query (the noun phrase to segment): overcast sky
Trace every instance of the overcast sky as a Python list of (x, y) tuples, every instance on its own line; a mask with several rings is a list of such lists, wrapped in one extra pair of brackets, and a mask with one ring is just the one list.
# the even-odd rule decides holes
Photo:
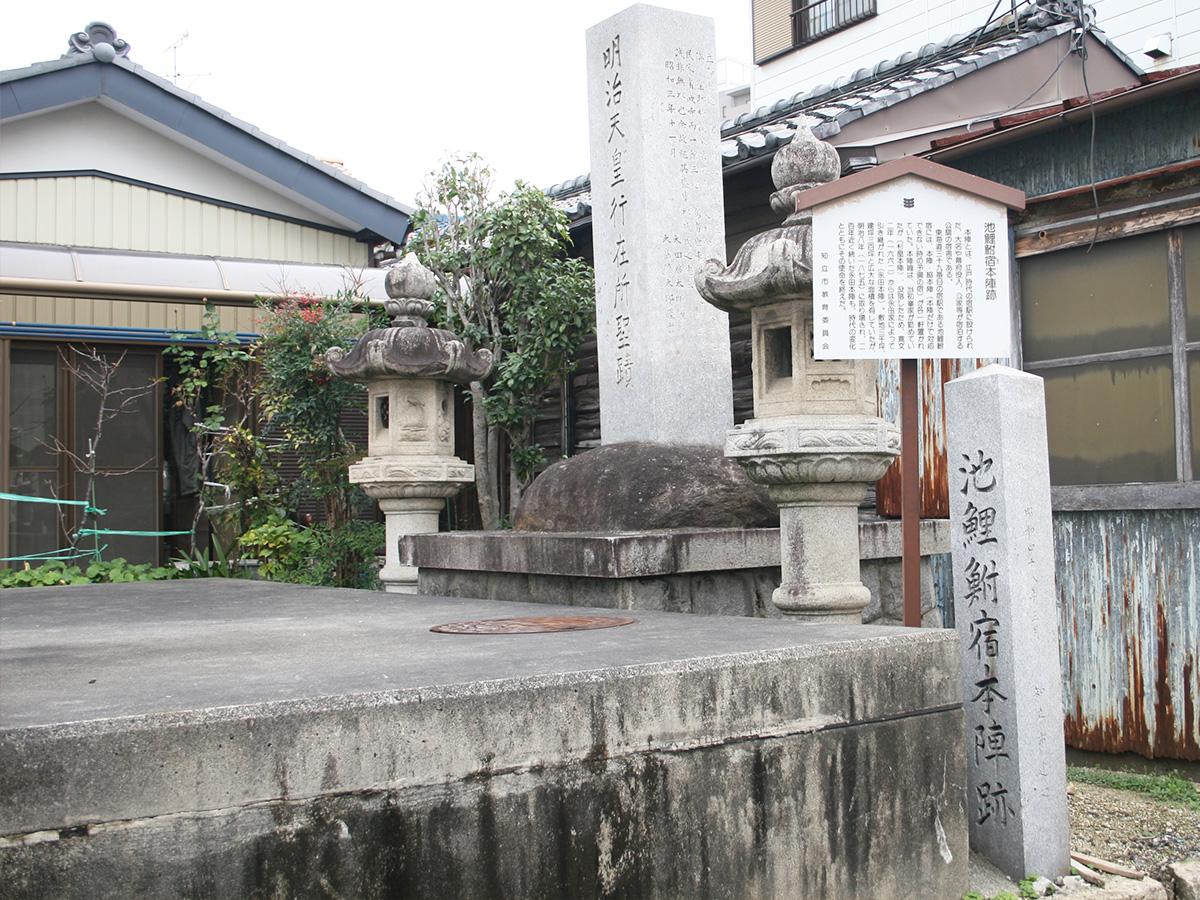
[[(584, 52), (584, 30), (632, 4), (629, 0), (483, 0), (294, 4), (220, 0), (189, 4), (124, 0), (9, 0), (0, 16), (7, 37), (0, 45), (0, 69), (19, 68), (63, 55), (69, 35), (96, 20), (108, 22), (131, 45), (130, 60), (194, 93), (306, 153), (342, 160), (355, 177), (405, 203), (412, 203), (426, 177), (448, 154), (475, 151), (491, 164), (502, 187), (519, 178), (544, 188), (588, 171)], [(718, 56), (750, 59), (750, 0), (675, 0), (656, 4), (715, 18)]]

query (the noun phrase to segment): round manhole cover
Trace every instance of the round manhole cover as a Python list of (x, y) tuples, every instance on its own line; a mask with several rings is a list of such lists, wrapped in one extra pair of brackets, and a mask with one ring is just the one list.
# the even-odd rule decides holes
[(514, 618), (502, 618), (442, 624), (431, 628), (432, 632), (451, 634), (518, 634), (560, 632), (599, 629), (633, 624), (638, 620), (622, 617), (593, 615), (589, 616), (537, 616)]

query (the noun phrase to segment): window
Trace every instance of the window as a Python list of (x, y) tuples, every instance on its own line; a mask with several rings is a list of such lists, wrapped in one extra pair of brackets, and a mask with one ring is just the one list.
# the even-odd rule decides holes
[(1200, 388), (1200, 224), (1112, 241), (1025, 258), (1020, 265), (1024, 367), (1045, 379), (1052, 484), (1059, 485), (1119, 485), (1135, 483), (1193, 483), (1200, 468), (1200, 410), (1196, 401)]
[(781, 54), (805, 45), (876, 15), (876, 0), (753, 0), (753, 36), (755, 63), (762, 63)]
[(827, 35), (847, 27), (875, 14), (875, 0), (814, 0), (810, 3), (803, 0), (793, 0), (792, 23), (792, 39), (794, 47), (801, 47)]
[[(158, 352), (104, 348), (100, 352), (110, 363), (119, 359), (107, 404), (114, 405), (124, 397), (133, 397), (122, 412), (103, 421), (100, 443), (94, 445), (101, 395), (77, 374), (86, 366), (74, 349), (43, 346), (11, 346), (7, 361), (7, 385), (1, 385), (8, 413), (0, 418), (9, 445), (0, 469), (5, 491), (22, 496), (64, 500), (88, 500), (107, 512), (96, 527), (122, 531), (159, 531), (162, 484), (160, 390), (153, 385), (160, 371)], [(65, 534), (77, 525), (79, 507), (49, 503), (4, 501), (0, 506), (4, 521), (0, 531), (0, 558), (49, 554), (67, 547)], [(152, 537), (116, 534), (99, 536), (105, 560), (124, 557), (131, 562), (158, 562), (159, 542)], [(87, 479), (65, 450), (82, 459), (94, 448), (96, 470), (92, 497), (86, 497)], [(7, 347), (0, 341), (0, 354)]]

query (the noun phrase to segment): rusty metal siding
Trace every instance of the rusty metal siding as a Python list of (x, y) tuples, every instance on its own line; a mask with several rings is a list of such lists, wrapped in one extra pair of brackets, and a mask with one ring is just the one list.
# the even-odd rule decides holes
[[(1007, 359), (970, 359), (919, 360), (918, 383), (921, 396), (920, 451), (922, 469), (920, 478), (921, 514), (923, 518), (946, 518), (949, 514), (945, 415), (943, 401), (943, 386), (948, 381), (995, 362), (1008, 363)], [(876, 389), (880, 417), (899, 425), (899, 362), (895, 360), (880, 361)], [(880, 515), (895, 517), (900, 515), (901, 466), (898, 458), (877, 484), (876, 507)]]
[(1075, 748), (1108, 752), (1132, 751), (1151, 757), (1200, 760), (1200, 726), (1196, 706), (1200, 690), (1200, 526), (1200, 510), (1060, 512), (1054, 516), (1067, 741)]

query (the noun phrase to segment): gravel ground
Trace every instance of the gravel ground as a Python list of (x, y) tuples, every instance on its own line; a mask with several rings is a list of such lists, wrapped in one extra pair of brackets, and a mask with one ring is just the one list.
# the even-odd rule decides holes
[(1163, 883), (1173, 898), (1173, 884), (1164, 869), (1171, 862), (1200, 858), (1200, 812), (1170, 806), (1142, 794), (1076, 782), (1069, 782), (1069, 814), (1071, 829), (1071, 850), (1132, 867)]

